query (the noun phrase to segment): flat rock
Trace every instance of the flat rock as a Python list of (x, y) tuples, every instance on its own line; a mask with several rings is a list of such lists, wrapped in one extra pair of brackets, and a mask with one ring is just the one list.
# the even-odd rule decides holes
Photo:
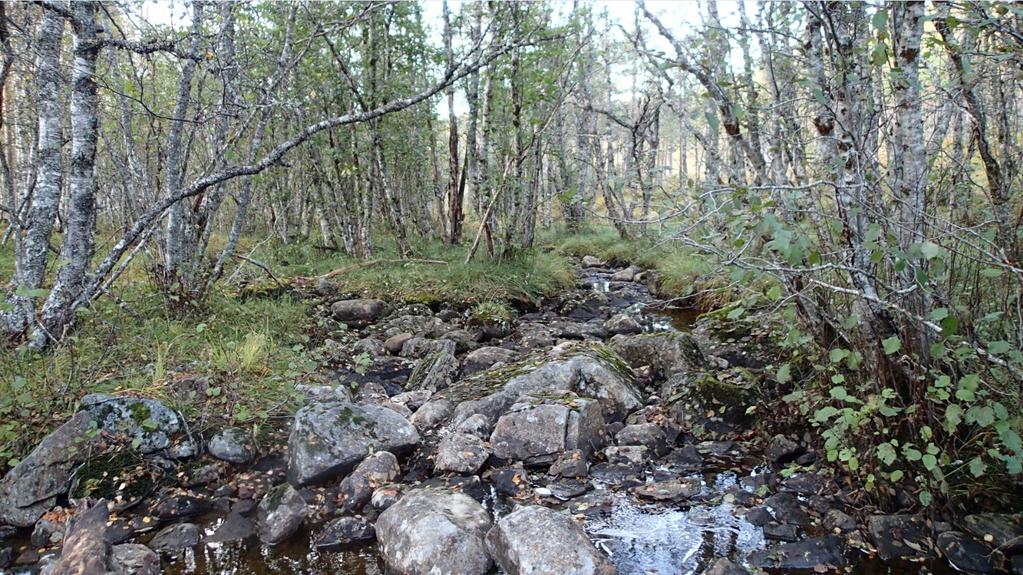
[(255, 525), (251, 520), (237, 512), (232, 511), (227, 515), (222, 523), (217, 527), (212, 535), (207, 538), (207, 542), (214, 543), (223, 543), (235, 541), (242, 541), (253, 535), (256, 531)]
[(617, 314), (604, 322), (603, 326), (607, 333), (612, 335), (627, 334), (637, 334), (642, 332), (643, 328), (635, 318), (628, 314)]
[(157, 553), (144, 545), (138, 544), (121, 544), (112, 546), (111, 553), (111, 561), (120, 571), (124, 575), (158, 575), (162, 573), (160, 557)]
[(915, 515), (874, 515), (868, 518), (868, 531), (878, 551), (878, 556), (883, 560), (925, 558), (931, 558), (935, 556), (933, 549), (934, 544), (929, 535), (930, 530), (923, 518)]
[(1014, 514), (985, 513), (964, 516), (958, 523), (960, 528), (981, 541), (985, 541), (1009, 554), (1017, 554), (1023, 551), (1023, 515)]
[(325, 551), (340, 551), (356, 545), (372, 542), (376, 536), (374, 525), (363, 517), (344, 516), (331, 521), (315, 538), (312, 544), (314, 548)]
[(486, 536), (487, 547), (497, 564), (509, 575), (617, 575), (617, 570), (607, 557), (594, 547), (582, 527), (567, 515), (542, 506), (529, 506), (520, 508), (501, 519)]
[(397, 454), (409, 453), (419, 442), (420, 436), (411, 423), (393, 410), (374, 405), (357, 405), (344, 402), (306, 405), (296, 413), (288, 443), (288, 479), (293, 485), (302, 486), (341, 476), (349, 472), (372, 451), (384, 450)]
[(936, 542), (939, 549), (953, 567), (962, 572), (984, 574), (995, 572), (995, 564), (992, 557), (995, 553), (990, 547), (972, 538), (965, 533), (954, 531), (946, 531), (937, 536)]
[(820, 538), (808, 539), (804, 541), (788, 543), (782, 543), (766, 549), (753, 551), (748, 557), (748, 561), (752, 566), (766, 569), (789, 570), (826, 570), (830, 568), (844, 567), (847, 563), (844, 543), (834, 535)]
[(510, 363), (516, 356), (515, 352), (506, 348), (490, 346), (486, 346), (477, 349), (469, 353), (463, 358), (462, 365), (462, 373), (466, 376), (474, 374), (486, 370), (499, 363)]
[(616, 441), (620, 446), (631, 445), (639, 445), (646, 446), (654, 456), (662, 456), (668, 453), (668, 445), (667, 436), (663, 428), (658, 425), (650, 423), (627, 425), (623, 428), (615, 435)]
[(438, 574), (483, 575), (489, 572), (492, 564), (484, 543), (484, 538), (491, 525), (489, 514), (478, 502), (464, 494), (432, 489), (417, 489), (410, 492), (380, 514), (375, 526), (380, 553), (389, 569), (399, 575), (429, 575)]
[(702, 488), (701, 481), (697, 479), (687, 479), (683, 480), (673, 479), (668, 480), (648, 483), (633, 488), (632, 492), (640, 498), (657, 501), (677, 501), (690, 498), (699, 494)]

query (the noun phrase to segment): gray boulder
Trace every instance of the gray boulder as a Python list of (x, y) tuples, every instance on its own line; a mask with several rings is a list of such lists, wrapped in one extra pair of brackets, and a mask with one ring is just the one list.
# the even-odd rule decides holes
[(243, 429), (230, 427), (222, 429), (211, 438), (207, 447), (209, 454), (218, 459), (232, 463), (241, 464), (249, 463), (255, 458), (256, 452), (251, 435)]
[(489, 457), (491, 452), (486, 446), (481, 438), (475, 435), (455, 432), (447, 435), (438, 444), (434, 466), (435, 472), (440, 473), (451, 472), (463, 474), (475, 474), (480, 470)]
[(630, 315), (626, 314), (617, 314), (604, 322), (604, 328), (608, 334), (616, 335), (621, 334), (637, 334), (643, 331), (642, 327), (637, 320)]
[(383, 346), (386, 351), (392, 355), (396, 355), (400, 353), (405, 343), (413, 337), (413, 334), (407, 332), (403, 332), (390, 336), (383, 342)]
[(604, 265), (604, 262), (596, 256), (587, 255), (582, 258), (582, 265), (585, 267), (600, 267)]
[(270, 490), (259, 504), (257, 511), (257, 531), (260, 539), (264, 544), (275, 545), (285, 540), (299, 530), (308, 515), (308, 510), (304, 501), (297, 491), (290, 485), (283, 484)]
[(441, 574), (482, 575), (489, 572), (492, 563), (483, 539), (491, 525), (489, 514), (478, 502), (465, 494), (431, 489), (418, 489), (410, 492), (380, 514), (375, 526), (380, 552), (390, 570), (399, 575), (426, 575)]
[(427, 355), (421, 359), (407, 381), (405, 388), (409, 390), (425, 390), (436, 391), (448, 387), (458, 374), (459, 363), (453, 354), (447, 351), (437, 351)]
[(617, 335), (610, 340), (610, 348), (619, 355), (634, 369), (650, 365), (654, 378), (663, 379), (677, 372), (698, 369), (704, 362), (704, 355), (699, 345), (693, 337), (688, 334), (673, 332), (660, 332), (656, 333), (631, 335)]
[(588, 455), (604, 445), (605, 437), (604, 420), (599, 403), (594, 400), (580, 398), (571, 394), (558, 399), (544, 398), (531, 403), (523, 403), (513, 406), (509, 412), (498, 420), (490, 439), (494, 455), (505, 460), (520, 460), (530, 463), (551, 463), (563, 452), (577, 449)]
[(199, 527), (192, 523), (178, 523), (166, 527), (156, 533), (149, 543), (150, 547), (155, 550), (161, 552), (171, 555), (176, 555), (181, 553), (185, 549), (193, 547), (199, 543), (201, 536), (201, 531)]
[(404, 343), (399, 355), (406, 358), (424, 358), (432, 354), (443, 352), (451, 355), (455, 355), (457, 348), (454, 341), (443, 339), (434, 339), (418, 336), (414, 336)]
[(109, 515), (106, 503), (101, 501), (73, 518), (68, 526), (66, 538), (58, 560), (48, 572), (52, 575), (115, 575), (117, 568), (111, 557), (111, 547), (104, 537)]
[(343, 499), (344, 508), (354, 512), (360, 510), (368, 503), (375, 489), (396, 479), (400, 473), (400, 467), (396, 457), (388, 451), (379, 451), (365, 458), (340, 484), (339, 491)]
[(462, 365), (462, 371), (464, 375), (471, 375), (488, 369), (498, 363), (507, 363), (513, 360), (516, 355), (513, 351), (505, 348), (492, 346), (485, 346), (477, 349), (469, 353), (464, 357)]
[(352, 327), (361, 327), (373, 322), (383, 315), (387, 309), (386, 303), (380, 300), (370, 299), (352, 299), (334, 302), (331, 307), (331, 313), (335, 320), (342, 322)]
[(409, 419), (410, 423), (421, 432), (435, 427), (451, 416), (455, 406), (451, 401), (444, 399), (431, 399), (417, 409)]
[(91, 394), (81, 400), (82, 409), (38, 444), (29, 455), (8, 472), (0, 484), (0, 523), (21, 527), (29, 527), (55, 504), (57, 497), (67, 492), (74, 469), (86, 459), (93, 446), (102, 441), (121, 440), (124, 446), (146, 454), (170, 447), (172, 436), (180, 430), (180, 423), (176, 414), (161, 403), (154, 400)]
[(349, 472), (372, 451), (383, 450), (402, 455), (412, 450), (420, 441), (419, 434), (409, 421), (391, 409), (375, 405), (356, 405), (344, 402), (306, 405), (296, 413), (289, 439), (288, 479), (293, 485), (302, 486), (340, 476)]
[(634, 281), (636, 274), (642, 270), (635, 266), (629, 266), (612, 274), (611, 279), (613, 281), (626, 282), (630, 282)]
[(518, 509), (500, 520), (486, 536), (487, 548), (497, 564), (509, 575), (616, 575), (618, 570), (590, 541), (582, 527), (565, 514), (540, 506), (526, 506)]
[(529, 394), (574, 392), (580, 396), (598, 400), (606, 417), (612, 420), (620, 420), (643, 405), (634, 386), (632, 370), (605, 347), (600, 345), (570, 344), (507, 366), (460, 380), (439, 395), (459, 402), (452, 417), (453, 422), (457, 423), (474, 414), (481, 413), (495, 419), (505, 413), (510, 407)]

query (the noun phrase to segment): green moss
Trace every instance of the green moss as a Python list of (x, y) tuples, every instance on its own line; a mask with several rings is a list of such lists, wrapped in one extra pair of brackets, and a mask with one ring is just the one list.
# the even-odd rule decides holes
[(700, 399), (706, 404), (720, 405), (728, 407), (749, 405), (756, 401), (757, 391), (755, 387), (736, 384), (722, 381), (712, 374), (704, 374), (696, 379), (693, 383), (692, 397)]

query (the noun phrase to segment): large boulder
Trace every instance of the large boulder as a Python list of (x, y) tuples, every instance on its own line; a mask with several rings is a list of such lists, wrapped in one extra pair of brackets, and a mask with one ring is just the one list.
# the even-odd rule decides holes
[(304, 407), (296, 413), (289, 439), (288, 479), (293, 485), (300, 486), (311, 484), (347, 474), (372, 451), (384, 450), (399, 455), (409, 452), (420, 442), (419, 434), (409, 421), (391, 409), (375, 405), (357, 405), (345, 402), (332, 403), (315, 403)]
[(539, 354), (522, 361), (460, 380), (437, 395), (458, 402), (451, 420), (456, 424), (474, 414), (480, 413), (496, 420), (516, 403), (530, 394), (541, 393), (555, 394), (573, 392), (581, 396), (598, 400), (606, 417), (611, 420), (620, 420), (643, 404), (633, 384), (634, 377), (630, 368), (619, 358), (602, 345), (588, 344), (568, 344), (556, 348), (549, 353)]
[(181, 429), (177, 414), (159, 402), (147, 399), (91, 394), (81, 400), (82, 409), (38, 444), (32, 452), (9, 472), (0, 483), (0, 524), (29, 527), (56, 503), (57, 497), (65, 494), (69, 488), (73, 472), (91, 454), (115, 444), (144, 453), (149, 453), (170, 447), (172, 437)]
[(210, 440), (207, 447), (209, 454), (218, 459), (232, 463), (241, 464), (249, 463), (256, 457), (256, 451), (251, 434), (240, 428), (231, 427), (220, 430)]
[(463, 358), (462, 369), (464, 375), (471, 375), (488, 369), (498, 363), (507, 363), (513, 360), (516, 354), (512, 350), (500, 347), (486, 346), (477, 349), (469, 353)]
[(387, 310), (387, 304), (381, 300), (371, 299), (352, 299), (334, 302), (331, 307), (331, 312), (334, 319), (353, 327), (361, 327), (373, 322), (383, 315)]
[(486, 536), (487, 547), (496, 563), (509, 575), (615, 575), (617, 571), (613, 564), (590, 541), (582, 527), (565, 514), (540, 506), (528, 506), (519, 509), (501, 519)]
[(588, 455), (602, 447), (605, 441), (604, 420), (599, 403), (595, 400), (581, 398), (569, 394), (559, 397), (528, 398), (532, 400), (514, 405), (508, 413), (499, 418), (490, 439), (495, 457), (506, 460), (520, 460), (530, 463), (552, 463), (562, 452), (579, 449)]
[(380, 552), (390, 570), (399, 575), (426, 575), (441, 574), (482, 575), (489, 572), (492, 563), (483, 540), (491, 526), (489, 514), (478, 502), (465, 494), (431, 489), (418, 489), (410, 492), (380, 514), (375, 526)]
[(653, 376), (657, 379), (664, 379), (677, 372), (699, 369), (705, 362), (704, 354), (695, 339), (688, 334), (675, 332), (659, 332), (650, 334), (628, 335), (617, 335), (610, 340), (610, 348), (635, 369), (646, 366), (650, 366)]
[(480, 470), (489, 457), (491, 452), (479, 436), (467, 433), (456, 432), (447, 434), (437, 446), (434, 468), (435, 472), (440, 473), (450, 472), (464, 474), (475, 474)]

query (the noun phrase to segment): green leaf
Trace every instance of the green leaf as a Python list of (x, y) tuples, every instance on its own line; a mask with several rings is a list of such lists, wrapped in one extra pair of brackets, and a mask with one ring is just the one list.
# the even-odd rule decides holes
[(785, 363), (777, 369), (776, 378), (777, 383), (786, 383), (791, 381), (791, 367), (789, 363)]
[(986, 465), (983, 461), (979, 455), (971, 460), (969, 464), (969, 468), (971, 473), (974, 477), (980, 477), (985, 474), (986, 469)]
[(848, 350), (840, 348), (834, 348), (829, 353), (829, 360), (833, 363), (838, 363), (850, 355), (850, 353)]
[(962, 419), (962, 407), (957, 404), (951, 404), (946, 407), (945, 414), (945, 428), (947, 432), (952, 433), (958, 426)]
[(890, 443), (882, 443), (876, 447), (878, 458), (886, 465), (891, 465), (896, 460), (897, 456), (895, 449)]
[(739, 306), (728, 312), (727, 317), (728, 319), (733, 320), (740, 318), (746, 311), (744, 307)]
[(1010, 350), (1011, 346), (1009, 342), (999, 340), (1001, 341), (993, 341), (988, 344), (988, 352), (995, 355), (1002, 354)]
[(921, 459), (923, 466), (929, 471), (933, 470), (937, 463), (937, 460), (935, 456), (930, 454), (924, 454)]
[(901, 341), (898, 336), (893, 336), (883, 340), (882, 344), (886, 355), (891, 355), (897, 352), (901, 349)]
[(1003, 274), (1003, 270), (998, 268), (984, 268), (979, 272), (985, 277), (990, 278), (994, 278), (999, 277)]
[(928, 491), (922, 491), (919, 495), (919, 499), (921, 503), (924, 507), (929, 507), (933, 500), (932, 494)]
[(840, 400), (845, 400), (848, 396), (847, 390), (841, 386), (831, 388), (830, 392), (830, 396), (835, 399)]
[(942, 251), (942, 248), (933, 242), (927, 241), (920, 244), (920, 250), (922, 255), (928, 260), (934, 259), (940, 255)]

